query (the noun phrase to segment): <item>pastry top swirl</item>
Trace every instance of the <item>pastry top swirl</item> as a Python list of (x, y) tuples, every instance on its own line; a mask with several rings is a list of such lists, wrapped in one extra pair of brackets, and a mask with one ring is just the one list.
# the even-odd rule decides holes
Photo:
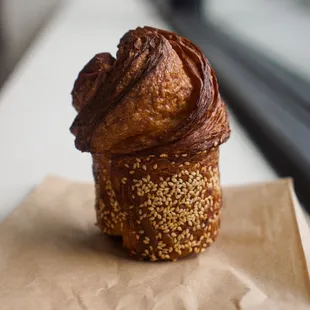
[(71, 127), (71, 131), (76, 137), (75, 143), (77, 148), (84, 152), (99, 153), (108, 156), (115, 156), (147, 152), (158, 153), (187, 151), (187, 153), (205, 150), (225, 142), (229, 137), (230, 131), (226, 108), (219, 94), (217, 80), (210, 64), (198, 47), (186, 39), (170, 32), (147, 27), (139, 28), (126, 33), (119, 42), (116, 60), (108, 53), (97, 54), (80, 72), (72, 90), (73, 104), (78, 113)]

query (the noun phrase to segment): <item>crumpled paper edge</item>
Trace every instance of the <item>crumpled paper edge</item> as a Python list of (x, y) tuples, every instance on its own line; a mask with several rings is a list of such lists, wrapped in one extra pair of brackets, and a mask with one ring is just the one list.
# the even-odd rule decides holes
[(288, 185), (289, 185), (290, 192), (291, 204), (293, 208), (293, 212), (295, 217), (295, 221), (297, 222), (297, 227), (301, 242), (303, 255), (305, 260), (305, 263), (307, 267), (309, 278), (309, 287), (310, 285), (310, 240), (309, 235), (310, 237), (310, 227), (309, 227), (304, 214), (303, 215), (302, 207), (299, 202), (297, 198), (296, 194), (294, 190), (293, 182), (291, 179)]
[(230, 268), (230, 272), (236, 276), (239, 280), (245, 284), (248, 288), (244, 295), (238, 300), (235, 301), (236, 305), (238, 308), (238, 310), (243, 310), (258, 306), (262, 304), (268, 297), (268, 296), (261, 291), (248, 277), (244, 275), (239, 271), (235, 270), (237, 269)]

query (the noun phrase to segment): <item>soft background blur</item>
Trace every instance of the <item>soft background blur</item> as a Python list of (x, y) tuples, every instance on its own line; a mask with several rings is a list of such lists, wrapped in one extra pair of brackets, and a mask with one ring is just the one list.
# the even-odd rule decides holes
[(0, 0), (0, 23), (1, 21), (0, 38), (1, 42), (0, 49), (0, 63), (1, 67), (0, 76), (0, 84), (4, 81), (12, 70), (17, 62), (23, 54), (32, 41), (54, 12), (55, 9), (59, 1), (55, 0)]
[(6, 151), (1, 154), (0, 167), (3, 205), (12, 207), (16, 205), (12, 197), (20, 199), (47, 174), (53, 173), (72, 178), (87, 180), (92, 180), (89, 156), (74, 150), (73, 138), (68, 129), (75, 115), (75, 111), (70, 104), (70, 91), (78, 72), (95, 53), (106, 51), (115, 54), (119, 38), (127, 31), (138, 26), (148, 25), (173, 30), (189, 38), (201, 47), (215, 69), (220, 83), (221, 92), (229, 108), (233, 133), (229, 142), (222, 147), (221, 164), (223, 184), (235, 184), (269, 180), (278, 177), (294, 177), (297, 194), (306, 209), (310, 207), (310, 72), (310, 0), (87, 0), (0, 0), (0, 143)]
[[(234, 36), (270, 56), (306, 79), (310, 81), (310, 41), (309, 37), (310, 25), (310, 0), (209, 0), (201, 0), (201, 10), (204, 17), (218, 27), (229, 32)], [(0, 0), (1, 33), (0, 31), (1, 45), (0, 55), (1, 59), (1, 80), (5, 79), (37, 34), (43, 28), (60, 6), (71, 1), (61, 0)], [(102, 0), (100, 5), (104, 19), (104, 9), (110, 5), (110, 0)], [(166, 0), (161, 2), (182, 4), (182, 2), (197, 2), (194, 0), (186, 1), (182, 0), (170, 1)], [(94, 3), (98, 8), (98, 1), (88, 0), (89, 7)], [(140, 0), (140, 2), (149, 2), (146, 0)]]
[(230, 33), (232, 37), (235, 37), (270, 57), (309, 81), (310, 81), (310, 41), (309, 37), (310, 25), (310, 0), (233, 0), (229, 1), (225, 0), (205, 0), (203, 4), (204, 13), (207, 18), (218, 27)]
[[(267, 53), (310, 81), (310, 42), (309, 38), (310, 24), (310, 0), (229, 0), (202, 0), (201, 9), (205, 17), (217, 26), (226, 30), (261, 51)], [(66, 0), (0, 0), (1, 28), (1, 75), (7, 74), (12, 68), (41, 29), (56, 11), (58, 5), (66, 2)], [(109, 4), (110, 0), (101, 0), (102, 12)], [(182, 0), (168, 1), (161, 2), (181, 3), (186, 1)], [(96, 1), (89, 0), (89, 5)], [(193, 4), (196, 0), (190, 0)]]

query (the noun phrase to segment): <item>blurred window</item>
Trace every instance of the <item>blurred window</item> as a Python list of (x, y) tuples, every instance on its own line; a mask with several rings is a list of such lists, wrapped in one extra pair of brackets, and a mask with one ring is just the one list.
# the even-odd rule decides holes
[(204, 0), (202, 3), (202, 14), (205, 19), (237, 40), (249, 45), (267, 56), (280, 65), (281, 65), (310, 82), (310, 0), (229, 0)]

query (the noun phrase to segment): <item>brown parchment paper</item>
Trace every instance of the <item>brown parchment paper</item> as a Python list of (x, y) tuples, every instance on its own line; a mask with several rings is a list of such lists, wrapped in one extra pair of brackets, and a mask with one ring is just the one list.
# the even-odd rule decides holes
[(95, 215), (93, 204), (94, 196), (93, 185), (77, 183), (51, 176), (29, 195), (24, 201), (0, 226), (0, 309), (50, 310), (73, 309), (88, 310), (107, 309), (157, 309), (190, 309), (310, 309), (309, 276), (294, 211), (290, 180), (283, 180), (273, 183), (244, 186), (224, 189), (224, 205), (222, 215), (222, 225), (218, 239), (207, 251), (197, 256), (175, 262), (141, 262), (131, 260), (122, 249), (120, 241), (103, 236), (94, 225)]

